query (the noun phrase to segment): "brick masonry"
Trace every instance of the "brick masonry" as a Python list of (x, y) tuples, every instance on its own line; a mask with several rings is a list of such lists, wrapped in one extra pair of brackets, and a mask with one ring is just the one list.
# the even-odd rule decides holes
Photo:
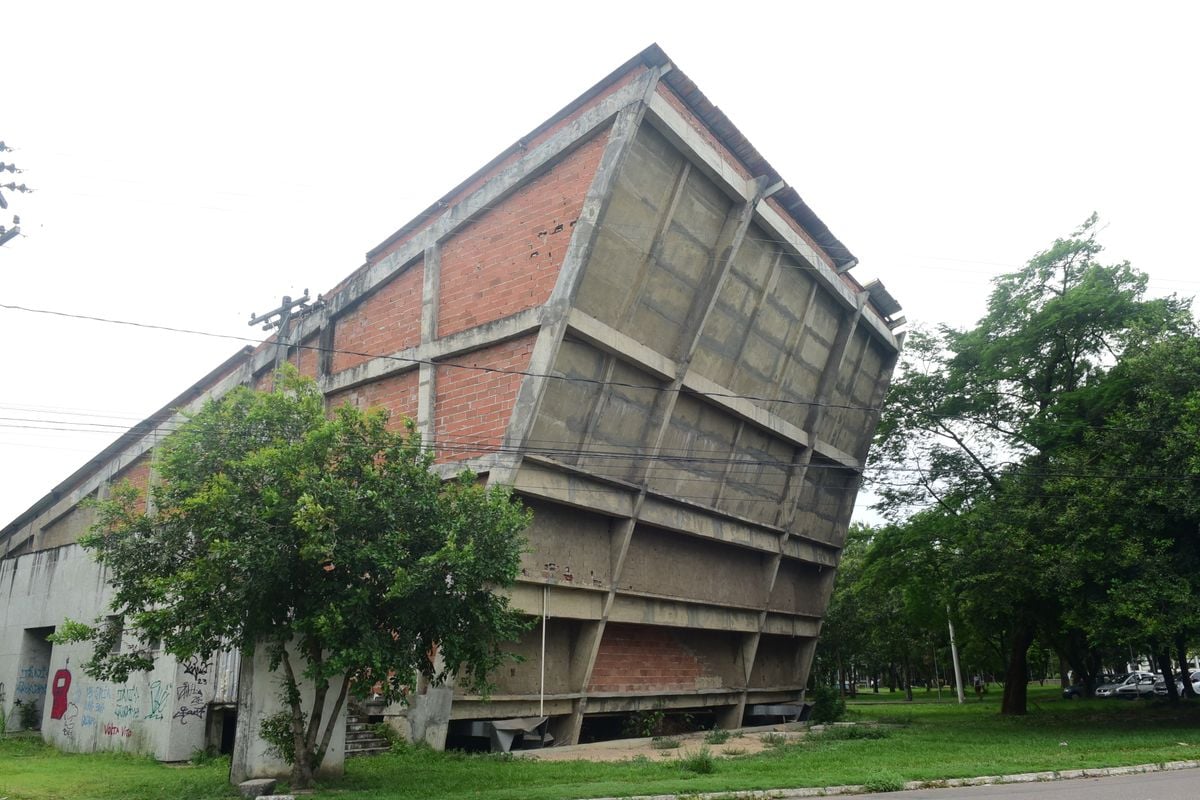
[(674, 629), (628, 624), (610, 623), (605, 629), (587, 692), (634, 692), (690, 690), (721, 685), (721, 678), (714, 672), (710, 671), (704, 661), (685, 645)]
[(418, 386), (419, 374), (417, 369), (385, 378), (344, 391), (329, 395), (329, 408), (335, 408), (347, 402), (358, 409), (383, 408), (390, 412), (389, 428), (396, 430), (403, 429), (405, 418), (416, 419), (418, 412)]
[(418, 263), (402, 271), (338, 321), (334, 330), (332, 368), (334, 373), (356, 366), (376, 355), (387, 355), (419, 344), (423, 277), (423, 265)]
[(530, 182), (487, 211), (442, 245), (438, 336), (445, 336), (543, 304), (550, 296), (588, 190), (607, 141), (607, 130), (602, 130), (547, 172)]
[[(439, 461), (454, 461), (491, 453), (502, 441), (522, 379), (521, 375), (512, 373), (525, 370), (528, 366), (535, 340), (535, 336), (526, 336), (481, 349), (438, 365), (436, 373), (435, 436)], [(485, 367), (510, 371), (501, 373), (459, 367)]]

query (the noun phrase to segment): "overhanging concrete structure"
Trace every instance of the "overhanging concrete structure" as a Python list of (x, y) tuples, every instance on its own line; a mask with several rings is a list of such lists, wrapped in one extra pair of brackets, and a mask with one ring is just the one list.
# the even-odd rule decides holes
[[(549, 715), (557, 742), (575, 742), (587, 717), (649, 707), (714, 709), (724, 726), (738, 726), (747, 704), (795, 702), (802, 694), (870, 440), (900, 345), (892, 331), (898, 307), (880, 283), (867, 292), (848, 272), (857, 262), (800, 198), (658, 47), (652, 45), (372, 250), (363, 265), (279, 340), (242, 355), (196, 387), (195, 397), (268, 381), (277, 355), (285, 355), (319, 380), (331, 402), (385, 407), (413, 418), (447, 474), (468, 465), (495, 484), (510, 485), (536, 513), (514, 603), (543, 622), (514, 647), (526, 659), (494, 675), (498, 690), (487, 699), (456, 693), (449, 712), (451, 721)], [(0, 552), (12, 555), (68, 542), (87, 523), (76, 503), (123, 474), (151, 481), (153, 432), (171, 421), (169, 412), (71, 479), (0, 533)]]

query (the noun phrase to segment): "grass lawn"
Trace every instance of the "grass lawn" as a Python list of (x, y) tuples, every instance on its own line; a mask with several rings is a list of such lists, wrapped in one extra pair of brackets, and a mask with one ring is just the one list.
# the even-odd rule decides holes
[[(953, 777), (1200, 759), (1200, 704), (1182, 704), (1174, 709), (1160, 702), (1066, 701), (1058, 699), (1059, 689), (1031, 687), (1030, 714), (1019, 719), (998, 716), (999, 691), (959, 707), (949, 696), (941, 703), (921, 692), (916, 703), (878, 702), (900, 696), (864, 696), (849, 705), (852, 720), (888, 723), (879, 731), (817, 735), (752, 756), (715, 760), (711, 773), (694, 772), (663, 756), (616, 763), (576, 761), (544, 762), (524, 759), (434, 753), (417, 749), (375, 758), (350, 761), (345, 779), (320, 787), (315, 797), (372, 800), (411, 798), (486, 798), (500, 800), (569, 798), (867, 783), (883, 790), (905, 780), (933, 781)], [(168, 767), (140, 757), (61, 754), (30, 740), (0, 741), (0, 799), (29, 800), (48, 798), (224, 798), (227, 762), (188, 767)]]

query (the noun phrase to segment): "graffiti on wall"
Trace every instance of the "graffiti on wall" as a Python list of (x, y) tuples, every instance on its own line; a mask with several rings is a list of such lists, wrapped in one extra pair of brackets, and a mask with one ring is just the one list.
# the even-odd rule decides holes
[(138, 687), (125, 685), (116, 688), (114, 715), (119, 719), (140, 718), (141, 710), (139, 703), (140, 695)]
[(178, 705), (173, 715), (173, 719), (179, 720), (181, 725), (186, 725), (189, 718), (201, 719), (205, 717), (207, 706), (203, 689), (199, 684), (188, 682), (182, 682), (176, 689), (175, 694)]
[(172, 683), (163, 684), (161, 680), (155, 680), (150, 684), (148, 697), (149, 709), (144, 719), (149, 720), (162, 720), (164, 708), (169, 700), (172, 689)]
[(62, 719), (63, 724), (62, 730), (63, 736), (74, 743), (75, 737), (76, 732), (75, 723), (79, 715), (79, 710), (77, 704), (73, 702), (68, 702), (68, 708)]
[(197, 656), (192, 656), (183, 662), (183, 671), (192, 677), (192, 682), (198, 685), (205, 685), (208, 683), (207, 676), (209, 666), (207, 662), (203, 661)]
[[(53, 701), (50, 719), (61, 720), (67, 709), (68, 701), (68, 694), (72, 678), (70, 671), (64, 667), (56, 671), (51, 686), (51, 692)], [(43, 683), (43, 692), (46, 687)]]
[(40, 701), (44, 696), (47, 688), (48, 666), (27, 666), (19, 669), (17, 682), (14, 688), (14, 700), (25, 700), (32, 699)]

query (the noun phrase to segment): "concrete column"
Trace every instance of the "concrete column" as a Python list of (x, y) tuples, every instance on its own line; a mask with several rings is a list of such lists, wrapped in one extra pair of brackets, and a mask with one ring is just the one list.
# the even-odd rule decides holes
[[(427, 345), (437, 340), (438, 310), (440, 299), (440, 243), (435, 243), (426, 248), (423, 259), (423, 278), (420, 333), (422, 345)], [(436, 365), (422, 362), (419, 366), (417, 429), (426, 448), (436, 447)]]

